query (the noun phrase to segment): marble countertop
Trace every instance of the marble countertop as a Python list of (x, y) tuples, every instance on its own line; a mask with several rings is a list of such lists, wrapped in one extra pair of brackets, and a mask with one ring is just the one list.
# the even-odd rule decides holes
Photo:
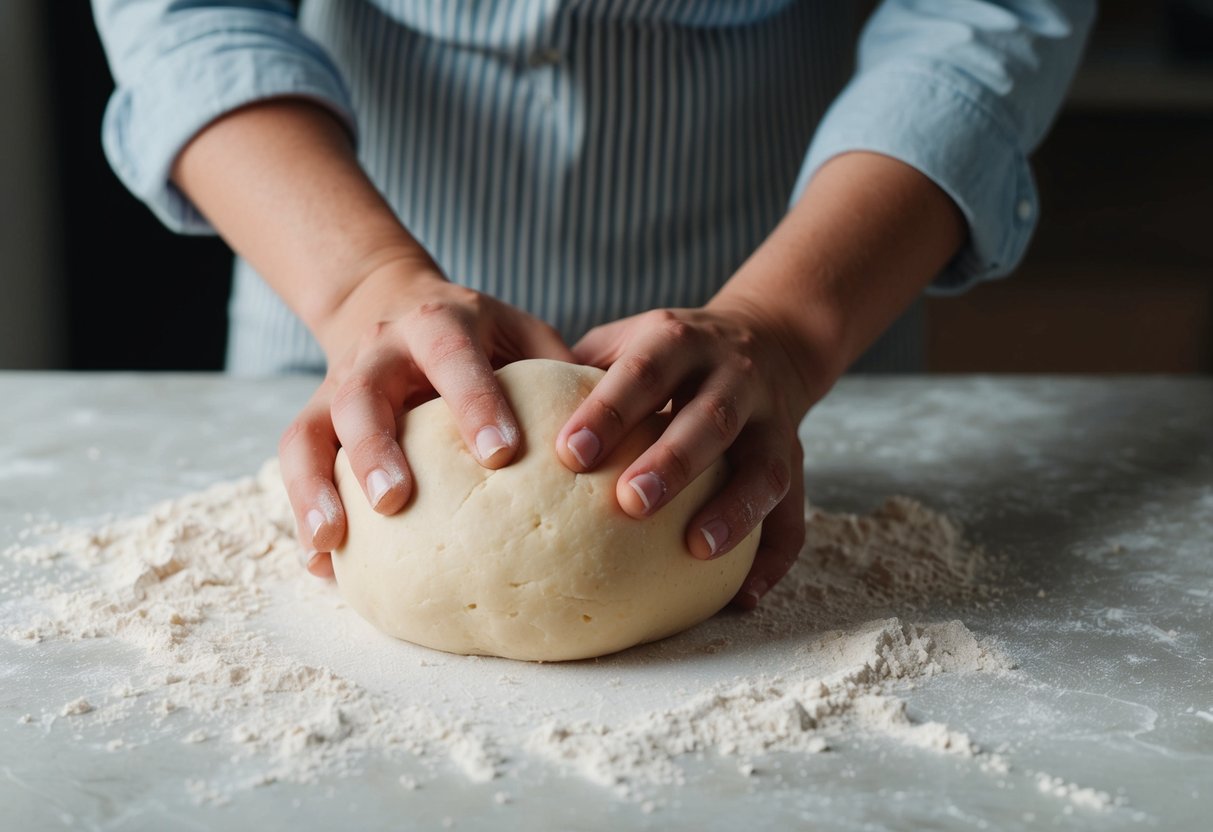
[[(960, 762), (921, 751), (862, 746), (840, 751), (797, 775), (742, 796), (685, 786), (679, 809), (649, 815), (587, 784), (555, 779), (530, 788), (518, 783), (515, 806), (494, 805), (495, 786), (451, 780), (412, 794), (391, 788), (369, 760), (365, 775), (328, 788), (284, 783), (251, 791), (224, 806), (195, 806), (181, 789), (177, 744), (150, 745), (139, 755), (115, 755), (67, 730), (30, 730), (17, 722), (105, 664), (129, 661), (101, 644), (81, 643), (70, 650), (36, 651), (0, 639), (0, 800), (7, 829), (247, 828), (265, 824), (310, 828), (429, 828), (446, 816), (460, 829), (557, 828), (561, 829), (795, 827), (829, 829), (1206, 829), (1213, 811), (1213, 382), (1205, 378), (846, 378), (802, 425), (809, 497), (827, 509), (866, 511), (891, 494), (909, 495), (959, 520), (976, 541), (1007, 558), (1014, 578), (1000, 604), (961, 611), (973, 632), (995, 637), (1019, 666), (1012, 681), (974, 683), (939, 677), (904, 693), (912, 711), (926, 719), (941, 715), (986, 747), (1005, 747), (1019, 763), (1116, 796), (1119, 805), (1092, 814), (1031, 788), (1008, 789)], [(313, 381), (299, 378), (252, 382), (207, 375), (0, 374), (0, 551), (38, 521), (88, 522), (106, 515), (135, 513), (160, 500), (253, 472), (274, 452), (278, 433), (310, 393)], [(0, 582), (0, 606), (22, 594), (20, 581)]]

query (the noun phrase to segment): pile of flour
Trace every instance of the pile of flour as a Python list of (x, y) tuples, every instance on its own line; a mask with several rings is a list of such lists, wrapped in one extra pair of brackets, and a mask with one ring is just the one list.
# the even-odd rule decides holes
[[(99, 727), (114, 753), (153, 740), (219, 744), (231, 770), (184, 784), (198, 801), (224, 801), (239, 789), (281, 781), (306, 782), (358, 772), (372, 755), (441, 777), (454, 770), (476, 782), (492, 781), (527, 759), (579, 775), (650, 807), (656, 795), (684, 781), (683, 758), (719, 755), (734, 758), (740, 777), (755, 775), (769, 752), (816, 754), (868, 734), (973, 759), (984, 768), (1006, 771), (1006, 762), (943, 723), (915, 723), (896, 694), (898, 687), (935, 674), (1008, 673), (1009, 660), (958, 621), (912, 624), (893, 615), (945, 600), (987, 604), (995, 563), (946, 518), (911, 500), (895, 497), (865, 517), (809, 510), (808, 542), (796, 567), (754, 614), (726, 613), (678, 637), (592, 662), (541, 665), (441, 654), (381, 637), (342, 605), (332, 586), (306, 576), (298, 564), (293, 522), (275, 463), (268, 463), (258, 475), (158, 505), (145, 515), (86, 530), (36, 529), (4, 554), (33, 598), (0, 609), (0, 632), (35, 651), (57, 642), (102, 639), (135, 651), (138, 670), (106, 690), (80, 690), (20, 719), (34, 730), (57, 731), (59, 721)], [(744, 675), (710, 660), (722, 652), (738, 656)], [(673, 688), (662, 674), (704, 665)], [(471, 690), (493, 706), (452, 705)], [(401, 787), (417, 788), (424, 778), (405, 773)], [(1080, 793), (1087, 806), (1107, 797)], [(1060, 795), (1070, 784), (1047, 782)]]
[(981, 751), (967, 736), (936, 722), (915, 724), (908, 718), (904, 702), (888, 694), (887, 683), (948, 672), (1005, 672), (1009, 665), (996, 651), (978, 642), (959, 621), (923, 626), (908, 625), (894, 618), (870, 622), (853, 630), (829, 632), (801, 648), (839, 669), (825, 677), (795, 673), (751, 678), (723, 688), (703, 692), (674, 707), (647, 712), (618, 725), (584, 722), (569, 724), (550, 722), (530, 738), (529, 749), (568, 766), (592, 781), (615, 788), (622, 796), (632, 795), (637, 783), (668, 785), (683, 783), (683, 772), (676, 759), (684, 755), (711, 752), (739, 757), (742, 774), (754, 774), (759, 756), (774, 751), (818, 753), (830, 748), (829, 736), (861, 731), (883, 734), (920, 747), (972, 757)]

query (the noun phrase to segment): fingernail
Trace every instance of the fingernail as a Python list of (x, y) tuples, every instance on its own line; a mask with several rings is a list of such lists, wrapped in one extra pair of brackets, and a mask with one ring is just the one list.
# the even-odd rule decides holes
[(481, 429), (476, 436), (476, 449), (481, 461), (487, 461), (497, 453), (508, 446), (500, 430), (495, 426), (489, 425)]
[(729, 527), (722, 519), (714, 519), (703, 526), (700, 530), (709, 547), (711, 557), (715, 557), (728, 540), (729, 532)]
[[(320, 579), (330, 579), (330, 577), (336, 577), (336, 572), (332, 571), (332, 560), (324, 558), (318, 553), (307, 566), (308, 572), (316, 577), (320, 577)], [(320, 568), (320, 564), (324, 564), (324, 569)]]
[(318, 509), (310, 509), (305, 517), (312, 537), (314, 538), (326, 522), (325, 515)]
[(372, 508), (377, 507), (383, 498), (391, 489), (393, 484), (392, 480), (385, 470), (378, 468), (372, 471), (368, 476), (366, 482), (367, 486), (367, 490)]
[(631, 479), (628, 484), (632, 488), (642, 501), (645, 513), (649, 512), (660, 500), (665, 492), (665, 485), (657, 475), (651, 472), (647, 472)]
[(568, 438), (566, 445), (569, 450), (576, 458), (583, 468), (588, 468), (596, 461), (601, 449), (601, 443), (594, 433), (587, 428), (582, 428)]
[(757, 606), (769, 588), (768, 582), (762, 579), (757, 579), (748, 586), (744, 593), (751, 598), (755, 607)]
[(300, 566), (306, 570), (318, 553), (316, 550), (300, 548), (298, 551), (298, 559)]
[(331, 570), (327, 569), (323, 572), (318, 573), (315, 569), (318, 565), (321, 559), (321, 553), (317, 552), (312, 554), (311, 558), (306, 565), (306, 571), (316, 577), (325, 577), (329, 574)]

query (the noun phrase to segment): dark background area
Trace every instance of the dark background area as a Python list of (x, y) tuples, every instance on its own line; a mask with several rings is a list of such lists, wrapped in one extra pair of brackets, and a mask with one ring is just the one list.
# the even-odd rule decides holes
[[(1086, 63), (1055, 129), (1034, 159), (1042, 196), (1042, 221), (1028, 258), (1012, 278), (980, 287), (961, 298), (935, 299), (928, 304), (928, 361), (931, 371), (1060, 372), (1212, 372), (1213, 364), (1213, 67), (1209, 62), (1213, 13), (1201, 15), (1202, 1), (1105, 3)], [(50, 91), (51, 153), (54, 161), (65, 346), (60, 363), (71, 369), (220, 369), (223, 361), (231, 254), (219, 239), (172, 235), (120, 185), (105, 161), (99, 139), (102, 116), (112, 84), (87, 3), (38, 3)]]
[(1041, 194), (1041, 221), (1025, 262), (1009, 279), (984, 285), (962, 297), (933, 300), (928, 304), (928, 364), (933, 371), (1213, 373), (1213, 2), (1109, 2), (1101, 3), (1101, 15), (1064, 111), (1032, 162)]
[(51, 26), (46, 26), (52, 95), (63, 246), (60, 258), (67, 284), (67, 361), (70, 369), (166, 369), (197, 370), (222, 368), (226, 334), (226, 301), (229, 289), (232, 254), (219, 238), (173, 235), (119, 183), (104, 157), (100, 140), (102, 117), (113, 83), (87, 3), (56, 3)]

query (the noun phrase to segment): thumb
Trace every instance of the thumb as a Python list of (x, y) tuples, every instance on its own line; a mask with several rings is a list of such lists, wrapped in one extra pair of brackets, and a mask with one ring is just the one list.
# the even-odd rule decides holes
[(555, 328), (540, 320), (528, 317), (513, 328), (512, 338), (521, 358), (543, 358), (575, 363), (576, 359)]
[(626, 341), (626, 335), (630, 322), (630, 318), (598, 326), (587, 332), (572, 348), (572, 353), (578, 363), (606, 369), (617, 360), (622, 351), (622, 346)]

